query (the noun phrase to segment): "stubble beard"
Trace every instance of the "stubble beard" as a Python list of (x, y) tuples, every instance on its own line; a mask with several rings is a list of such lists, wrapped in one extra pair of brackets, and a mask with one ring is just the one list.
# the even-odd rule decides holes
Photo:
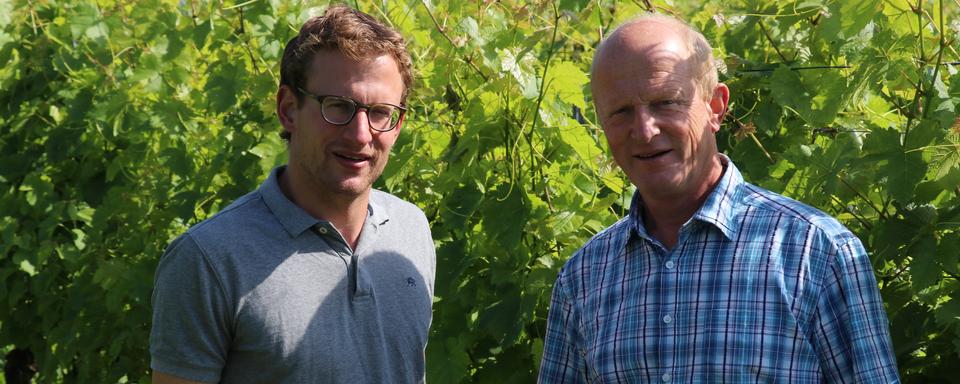
[[(322, 162), (312, 159), (306, 159), (300, 158), (300, 166), (308, 172), (308, 176), (314, 185), (320, 193), (351, 198), (359, 197), (367, 193), (371, 190), (373, 184), (381, 175), (386, 162), (386, 158), (383, 159), (382, 165), (373, 165), (364, 172), (352, 175), (346, 172), (341, 173), (328, 170), (323, 167)], [(329, 159), (331, 161), (335, 163), (336, 159)]]

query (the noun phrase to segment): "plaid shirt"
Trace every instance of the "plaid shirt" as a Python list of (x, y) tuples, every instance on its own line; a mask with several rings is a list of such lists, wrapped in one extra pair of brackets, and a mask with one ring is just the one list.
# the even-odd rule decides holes
[(543, 383), (731, 382), (846, 383), (899, 383), (886, 317), (869, 258), (860, 241), (839, 222), (816, 209), (744, 182), (737, 168), (724, 156), (727, 165), (723, 177), (698, 212), (682, 227), (677, 245), (670, 251), (646, 232), (641, 219), (642, 201), (635, 194), (629, 215), (596, 235), (563, 266), (554, 288), (539, 379)]

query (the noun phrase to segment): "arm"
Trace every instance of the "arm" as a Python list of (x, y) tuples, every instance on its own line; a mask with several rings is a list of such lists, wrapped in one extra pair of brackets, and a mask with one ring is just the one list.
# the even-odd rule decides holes
[(543, 354), (538, 379), (539, 383), (586, 383), (586, 365), (582, 355), (583, 347), (578, 328), (579, 320), (579, 313), (575, 310), (564, 289), (562, 271), (554, 286), (549, 312)]
[(825, 381), (830, 382), (884, 383), (898, 383), (899, 379), (886, 315), (869, 257), (858, 239), (854, 238), (839, 245), (832, 261), (827, 270), (813, 323), (815, 339), (814, 345), (819, 354)]
[(208, 382), (218, 382), (227, 358), (231, 337), (232, 305), (213, 266), (198, 244), (188, 233), (172, 242), (161, 258), (157, 269), (152, 300), (153, 312), (150, 339), (151, 369), (162, 372), (154, 378), (162, 380), (180, 378)]

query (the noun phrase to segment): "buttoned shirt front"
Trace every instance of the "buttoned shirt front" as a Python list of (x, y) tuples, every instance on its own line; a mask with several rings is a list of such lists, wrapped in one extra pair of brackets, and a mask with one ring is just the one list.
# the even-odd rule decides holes
[(553, 291), (539, 381), (545, 383), (602, 382), (789, 382), (794, 383), (849, 382), (888, 383), (898, 381), (887, 321), (870, 261), (860, 241), (836, 220), (814, 208), (747, 183), (729, 158), (721, 157), (727, 166), (721, 180), (695, 215), (681, 229), (677, 245), (669, 250), (647, 232), (642, 221), (643, 200), (635, 194), (629, 215), (593, 237), (562, 268)]

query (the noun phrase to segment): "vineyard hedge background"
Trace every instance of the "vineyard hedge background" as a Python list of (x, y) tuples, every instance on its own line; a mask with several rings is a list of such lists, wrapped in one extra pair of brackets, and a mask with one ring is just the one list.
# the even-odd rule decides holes
[[(389, 166), (377, 186), (418, 204), (430, 218), (438, 252), (435, 316), (427, 351), (430, 382), (530, 383), (534, 380), (542, 348), (549, 293), (558, 268), (586, 239), (624, 214), (633, 188), (611, 161), (593, 111), (587, 86), (590, 61), (599, 38), (627, 17), (648, 9), (680, 15), (705, 33), (722, 61), (721, 79), (730, 85), (732, 106), (718, 142), (752, 182), (801, 200), (837, 216), (859, 236), (869, 249), (890, 319), (898, 363), (905, 382), (957, 382), (960, 363), (960, 91), (959, 1), (887, 0), (587, 1), (456, 1), (412, 0), (349, 3), (398, 27), (409, 38), (417, 74), (408, 119)], [(292, 1), (100, 0), (93, 1), (5, 0), (0, 1), (0, 276), (0, 353), (20, 346), (36, 353), (40, 382), (148, 382), (151, 279), (160, 253), (174, 236), (258, 185), (270, 168), (286, 160), (273, 108), (281, 49), (305, 19), (326, 6)]]

